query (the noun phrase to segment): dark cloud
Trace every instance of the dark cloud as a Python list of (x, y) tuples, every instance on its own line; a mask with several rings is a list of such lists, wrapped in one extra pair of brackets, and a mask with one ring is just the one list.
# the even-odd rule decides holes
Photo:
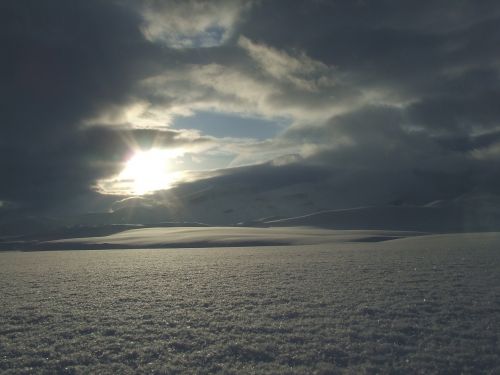
[(427, 128), (428, 132), (443, 133), (462, 133), (466, 134), (498, 128), (500, 112), (497, 104), (500, 99), (500, 82), (498, 72), (492, 69), (484, 70), (472, 70), (451, 79), (444, 79), (439, 89), (431, 91), (407, 108), (407, 113), (411, 121), (416, 125)]
[[(218, 143), (222, 152), (232, 152), (237, 160), (269, 161), (258, 165), (198, 173), (194, 179), (166, 194), (171, 202), (178, 198), (186, 212), (196, 206), (191, 200), (196, 192), (209, 191), (209, 198), (219, 202), (220, 218), (238, 219), (238, 209), (254, 215), (248, 207), (233, 202), (251, 198), (263, 207), (262, 213), (289, 213), (402, 200), (415, 203), (452, 198), (473, 192), (498, 192), (500, 180), (494, 173), (500, 160), (499, 79), (500, 6), (494, 1), (375, 1), (303, 1), (219, 2), (227, 17), (223, 17), (208, 3), (191, 19), (181, 22), (198, 2), (136, 2), (94, 0), (73, 2), (5, 1), (0, 6), (0, 37), (5, 58), (0, 60), (2, 83), (0, 90), (1, 135), (0, 146), (1, 201), (2, 207), (61, 208), (90, 207), (89, 202), (110, 203), (94, 189), (97, 181), (120, 171), (133, 143), (145, 149), (154, 145), (193, 147), (204, 142)], [(287, 118), (292, 125), (273, 139), (245, 143), (190, 135), (186, 132), (167, 130), (168, 118), (191, 115), (199, 111), (251, 115), (267, 120)], [(138, 118), (154, 119), (155, 129), (137, 129), (141, 125), (123, 115), (127, 107), (146, 102)], [(289, 208), (276, 196), (298, 198)], [(200, 213), (210, 215), (210, 206), (203, 204)], [(212, 25), (221, 29), (214, 35)]]
[(203, 138), (190, 139), (175, 131), (146, 129), (114, 128), (99, 126), (86, 129), (78, 131), (52, 147), (33, 151), (27, 148), (22, 156), (14, 160), (2, 159), (1, 167), (10, 172), (8, 182), (2, 186), (1, 192), (7, 201), (17, 201), (29, 204), (31, 208), (46, 209), (63, 204), (71, 204), (71, 209), (77, 209), (81, 208), (73, 203), (82, 201), (85, 205), (85, 199), (93, 200), (100, 199), (95, 191), (95, 184), (98, 179), (108, 177), (120, 171), (134, 150), (139, 149), (147, 150), (154, 146), (160, 148), (191, 147), (211, 141)]
[(145, 41), (137, 27), (141, 19), (135, 14), (111, 1), (91, 1), (82, 2), (51, 1), (42, 3), (37, 1), (12, 1), (2, 2), (0, 30), (4, 58), (0, 60), (2, 83), (0, 90), (0, 111), (2, 115), (2, 135), (0, 139), (0, 173), (4, 182), (0, 188), (0, 198), (18, 202), (22, 205), (47, 207), (56, 202), (74, 199), (80, 194), (89, 194), (94, 180), (117, 166), (107, 166), (104, 160), (112, 165), (117, 150), (109, 133), (96, 137), (96, 129), (87, 130), (82, 128), (82, 121), (112, 104), (125, 103), (136, 80), (151, 74), (154, 69), (154, 56), (159, 53)]
[(286, 137), (316, 144), (319, 151), (306, 159), (306, 163), (332, 169), (330, 182), (335, 185), (339, 182), (346, 184), (336, 178), (339, 171), (343, 171), (342, 175), (350, 176), (346, 186), (361, 195), (372, 195), (374, 198), (372, 203), (395, 199), (403, 199), (408, 202), (421, 203), (435, 199), (452, 199), (463, 194), (474, 192), (487, 192), (494, 193), (499, 185), (500, 179), (491, 171), (498, 167), (498, 159), (480, 158), (482, 150), (496, 150), (499, 140), (498, 130), (478, 135), (467, 132), (456, 132), (437, 135), (426, 128), (422, 129), (414, 128), (412, 120), (403, 108), (383, 106), (384, 107), (368, 107), (332, 118), (326, 123), (313, 129), (306, 127), (292, 128), (286, 133)]
[(472, 1), (462, 1), (458, 4), (454, 1), (426, 1), (417, 3), (410, 1), (334, 1), (294, 2), (294, 7), (285, 1), (264, 2), (254, 9), (253, 17), (259, 19), (259, 23), (245, 23), (242, 32), (252, 40), (263, 40), (277, 48), (305, 50), (313, 58), (335, 66), (350, 76), (352, 84), (362, 88), (397, 89), (398, 99), (410, 99), (433, 92), (453, 73), (460, 79), (461, 73), (466, 73), (471, 69), (484, 68), (492, 64), (498, 69), (498, 44), (500, 33), (497, 27), (500, 11), (495, 1), (476, 2)]
[(369, 92), (374, 99), (326, 122), (322, 125), (295, 127), (285, 133), (285, 138), (294, 142), (312, 143), (319, 149), (307, 162), (344, 170), (353, 177), (347, 185), (352, 187), (367, 186), (368, 194), (377, 189), (417, 201), (439, 197), (451, 197), (475, 190), (495, 191), (498, 182), (492, 173), (499, 126), (498, 95), (500, 89), (498, 52), (500, 7), (494, 2), (425, 2), (417, 4), (405, 1), (359, 2), (295, 2), (288, 12), (276, 12), (286, 4), (277, 1), (254, 8), (254, 16), (262, 21), (257, 24), (247, 23), (242, 30), (250, 39), (263, 40), (277, 48), (306, 50), (310, 57), (335, 66), (344, 79), (343, 83), (363, 92)]

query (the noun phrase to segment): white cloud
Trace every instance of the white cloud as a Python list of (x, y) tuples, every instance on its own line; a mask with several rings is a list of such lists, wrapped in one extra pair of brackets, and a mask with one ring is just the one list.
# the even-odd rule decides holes
[(330, 117), (352, 108), (364, 99), (361, 93), (355, 92), (341, 85), (334, 84), (329, 74), (321, 75), (322, 68), (313, 71), (314, 61), (304, 65), (291, 61), (292, 67), (277, 64), (268, 71), (263, 69), (255, 58), (230, 66), (217, 63), (185, 65), (179, 68), (167, 68), (162, 74), (143, 81), (143, 89), (152, 93), (157, 101), (156, 105), (174, 117), (179, 114), (189, 115), (195, 111), (211, 111), (263, 117), (268, 119), (285, 118), (297, 121), (314, 122), (324, 121)]
[(143, 82), (144, 89), (152, 92), (157, 100), (156, 108), (172, 116), (182, 113), (188, 115), (198, 110), (202, 110), (249, 115), (257, 114), (266, 117), (277, 117), (289, 113), (278, 110), (271, 105), (269, 99), (280, 95), (279, 88), (269, 82), (259, 80), (241, 69), (217, 64), (193, 64), (178, 68), (168, 69), (159, 76), (152, 77)]
[(142, 31), (146, 38), (152, 41), (164, 43), (171, 47), (178, 48), (203, 47), (211, 47), (224, 44), (233, 36), (242, 16), (251, 7), (251, 2), (246, 0), (228, 0), (206, 1), (194, 0), (174, 1), (156, 1), (152, 0), (145, 2), (142, 13), (144, 20)]
[(472, 158), (477, 160), (492, 161), (499, 161), (500, 159), (500, 143), (494, 143), (494, 144), (484, 148), (472, 150), (470, 154)]
[[(210, 53), (211, 58), (203, 63), (192, 52), (182, 52), (185, 63), (166, 66), (160, 74), (143, 80), (138, 87), (140, 93), (148, 98), (148, 102), (134, 105), (124, 111), (128, 116), (128, 123), (137, 128), (164, 128), (170, 126), (177, 116), (190, 116), (198, 111), (210, 111), (245, 116), (256, 116), (270, 120), (285, 119), (295, 128), (308, 127), (321, 127), (330, 117), (343, 113), (363, 104), (368, 99), (362, 91), (354, 91), (347, 84), (347, 78), (337, 69), (311, 58), (301, 51), (285, 51), (260, 43), (256, 43), (245, 37), (239, 37), (238, 44), (223, 51), (215, 50)], [(321, 146), (308, 141), (279, 136), (274, 139), (259, 141), (252, 139), (222, 138), (210, 138), (217, 147), (209, 149), (227, 156), (217, 168), (232, 167), (260, 163), (282, 158), (288, 155), (308, 157), (333, 146), (330, 138)], [(227, 63), (225, 53), (230, 53), (233, 58)], [(197, 149), (193, 154), (204, 162)], [(186, 129), (180, 131), (185, 134)]]
[(243, 36), (238, 39), (238, 45), (245, 50), (254, 61), (255, 61), (262, 71), (281, 82), (287, 82), (302, 90), (309, 91), (317, 91), (324, 87), (328, 87), (335, 84), (333, 76), (333, 68), (328, 66), (321, 62), (310, 58), (303, 52), (296, 51), (295, 56), (263, 44), (258, 44)]
[(145, 100), (138, 99), (125, 104), (117, 104), (108, 106), (102, 111), (89, 118), (82, 121), (83, 126), (94, 126), (111, 125), (120, 126), (127, 125), (135, 129), (161, 129), (168, 128), (176, 117), (182, 117), (191, 116), (195, 113), (186, 106), (177, 106), (175, 105), (169, 106), (167, 110), (159, 106), (155, 106)]
[[(168, 126), (177, 116), (189, 116), (197, 111), (211, 111), (246, 116), (256, 116), (272, 120), (285, 118), (295, 126), (319, 126), (332, 116), (350, 109), (365, 99), (361, 92), (353, 92), (342, 82), (344, 78), (337, 70), (311, 58), (301, 51), (296, 51), (292, 54), (261, 44), (257, 44), (242, 36), (231, 52), (238, 57), (229, 64), (225, 64), (217, 59), (217, 50), (211, 63), (195, 63), (166, 67), (162, 73), (142, 81), (140, 91), (148, 93), (153, 103), (134, 121), (135, 125), (148, 123), (153, 127), (157, 124)], [(278, 137), (261, 142), (250, 139), (213, 139), (219, 144), (218, 152), (225, 152), (235, 156), (228, 166), (239, 166), (265, 162), (288, 155), (308, 156), (319, 151), (317, 146), (310, 144), (304, 145), (298, 142)]]

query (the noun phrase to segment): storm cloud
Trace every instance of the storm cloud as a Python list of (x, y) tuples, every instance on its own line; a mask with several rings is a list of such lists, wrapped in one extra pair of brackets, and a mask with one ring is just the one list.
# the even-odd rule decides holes
[[(99, 182), (118, 174), (132, 151), (131, 143), (143, 149), (183, 147), (192, 160), (185, 177), (171, 192), (157, 192), (150, 198), (157, 202), (187, 199), (182, 205), (187, 209), (195, 192), (211, 191), (206, 200), (231, 195), (233, 202), (262, 199), (266, 214), (301, 213), (316, 210), (401, 201), (420, 204), (472, 194), (499, 194), (500, 178), (494, 175), (500, 164), (499, 79), (500, 6), (495, 1), (428, 1), (417, 3), (410, 1), (355, 2), (351, 1), (164, 1), (47, 1), (2, 2), (0, 32), (5, 58), (0, 61), (1, 74), (0, 209), (61, 210), (109, 209), (112, 202), (128, 198), (97, 189)], [(277, 135), (253, 138), (213, 134), (203, 127), (203, 113), (227, 115), (237, 116), (278, 124)], [(200, 118), (196, 130), (175, 126), (179, 119)], [(274, 198), (279, 190), (284, 196), (300, 197), (295, 204)], [(242, 207), (232, 203), (224, 208), (232, 220), (238, 217), (228, 212)]]

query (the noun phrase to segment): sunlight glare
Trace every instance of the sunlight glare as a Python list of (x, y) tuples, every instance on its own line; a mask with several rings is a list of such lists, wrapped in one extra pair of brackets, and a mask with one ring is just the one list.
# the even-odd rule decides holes
[(141, 195), (158, 190), (167, 189), (171, 186), (175, 179), (175, 174), (169, 170), (173, 159), (182, 154), (181, 150), (170, 150), (152, 149), (147, 151), (138, 151), (129, 159), (120, 175), (120, 179), (131, 181), (132, 185), (133, 194)]

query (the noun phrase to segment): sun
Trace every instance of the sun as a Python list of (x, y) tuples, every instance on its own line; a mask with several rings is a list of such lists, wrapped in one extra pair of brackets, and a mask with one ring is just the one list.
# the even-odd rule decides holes
[(177, 150), (172, 150), (152, 149), (145, 151), (137, 151), (126, 163), (125, 167), (119, 176), (120, 180), (130, 182), (132, 193), (138, 195), (146, 194), (157, 190), (168, 189), (175, 180), (175, 172), (171, 171), (172, 161), (182, 153)]

